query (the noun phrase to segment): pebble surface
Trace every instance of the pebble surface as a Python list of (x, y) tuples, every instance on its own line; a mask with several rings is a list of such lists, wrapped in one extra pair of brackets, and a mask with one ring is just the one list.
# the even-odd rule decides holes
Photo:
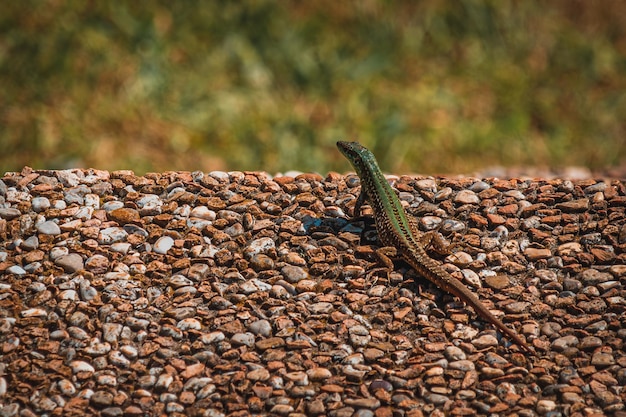
[(388, 177), (409, 213), (416, 217), (421, 231), (437, 230), (456, 246), (449, 255), (432, 254), (447, 270), (475, 291), (483, 303), (534, 347), (536, 355), (523, 353), (461, 302), (430, 284), (399, 260), (390, 272), (375, 257), (376, 234), (371, 222), (351, 218), (359, 189), (358, 176), (332, 173), (273, 177), (261, 172), (166, 172), (136, 176), (130, 171), (67, 170), (56, 171), (24, 169), (0, 178), (0, 416), (146, 416), (414, 416), (473, 415), (626, 416), (626, 183), (613, 179), (532, 179)]

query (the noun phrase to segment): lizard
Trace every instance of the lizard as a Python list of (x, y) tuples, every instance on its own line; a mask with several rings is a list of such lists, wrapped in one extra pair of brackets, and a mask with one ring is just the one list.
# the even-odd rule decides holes
[(428, 255), (426, 248), (429, 243), (425, 243), (433, 237), (419, 231), (415, 218), (408, 216), (404, 210), (398, 197), (382, 173), (374, 156), (369, 150), (357, 142), (338, 141), (337, 146), (340, 151), (349, 161), (354, 168), (361, 181), (361, 190), (354, 209), (354, 215), (359, 215), (362, 206), (367, 200), (372, 208), (378, 237), (383, 246), (393, 248), (399, 256), (420, 274), (445, 291), (454, 295), (473, 308), (475, 312), (494, 325), (527, 352), (532, 352), (531, 348), (521, 337), (518, 333), (506, 326), (485, 307), (476, 295), (460, 281), (447, 272), (439, 263)]

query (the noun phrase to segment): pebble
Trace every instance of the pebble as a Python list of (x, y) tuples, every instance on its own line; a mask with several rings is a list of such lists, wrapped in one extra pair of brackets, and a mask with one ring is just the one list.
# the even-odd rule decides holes
[(479, 197), (478, 197), (474, 191), (468, 190), (460, 190), (454, 198), (454, 202), (462, 204), (478, 204), (480, 201)]
[(255, 335), (265, 337), (270, 337), (272, 334), (272, 326), (268, 320), (263, 319), (261, 320), (257, 320), (249, 324), (248, 329)]
[(84, 269), (84, 265), (82, 257), (78, 254), (74, 253), (71, 253), (66, 255), (62, 255), (55, 259), (55, 264), (61, 267), (67, 272), (72, 273)]
[(83, 361), (76, 360), (71, 362), (70, 362), (69, 366), (74, 374), (85, 372), (87, 372), (91, 373), (95, 372), (95, 368), (88, 363)]
[(16, 275), (23, 275), (27, 273), (27, 272), (25, 269), (18, 265), (12, 265), (6, 269), (6, 272)]
[(113, 243), (122, 241), (126, 240), (128, 234), (124, 228), (118, 227), (106, 227), (108, 228), (101, 229), (97, 237), (98, 244), (108, 245)]
[(378, 243), (368, 204), (363, 205), (364, 219), (351, 219), (360, 182), (356, 176), (301, 174), (274, 177), (258, 172), (166, 172), (137, 176), (129, 171), (106, 172), (94, 170), (38, 171), (25, 168), (21, 173), (6, 173), (0, 183), (0, 308), (0, 345), (5, 362), (0, 364), (0, 415), (85, 414), (142, 416), (149, 410), (161, 415), (293, 415), (371, 416), (437, 414), (446, 409), (459, 415), (490, 414), (549, 415), (562, 411), (613, 415), (624, 408), (624, 399), (615, 388), (625, 384), (624, 337), (624, 263), (626, 187), (617, 180), (497, 179), (394, 176), (387, 177), (421, 230), (440, 231), (449, 242), (462, 243), (447, 255), (428, 250), (442, 267), (461, 279), (489, 309), (506, 312), (502, 320), (532, 342), (537, 354), (519, 354), (519, 348), (464, 304), (394, 259), (394, 271), (383, 269), (374, 252)]
[(173, 247), (174, 243), (174, 239), (168, 236), (163, 236), (156, 241), (153, 247), (154, 252), (161, 254), (165, 254)]
[(0, 207), (0, 218), (7, 220), (12, 220), (22, 215), (21, 214), (20, 210), (13, 208)]
[(62, 232), (58, 224), (53, 221), (44, 221), (36, 226), (38, 232), (45, 235), (58, 235)]

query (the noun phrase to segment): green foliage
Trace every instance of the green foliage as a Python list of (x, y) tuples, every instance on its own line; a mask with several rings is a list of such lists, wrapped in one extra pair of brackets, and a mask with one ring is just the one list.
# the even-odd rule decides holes
[(258, 170), (345, 171), (349, 168), (334, 147), (336, 139), (357, 139), (374, 150), (386, 171), (433, 173), (469, 172), (491, 165), (581, 165), (596, 168), (624, 163), (626, 129), (626, 3), (577, 1), (449, 0), (340, 2), (325, 0), (313, 2), (254, 0), (239, 2), (104, 2), (23, 0), (4, 4), (0, 27), (0, 171), (18, 170), (26, 164), (40, 169), (85, 166), (107, 169), (132, 169), (138, 172), (172, 170)]

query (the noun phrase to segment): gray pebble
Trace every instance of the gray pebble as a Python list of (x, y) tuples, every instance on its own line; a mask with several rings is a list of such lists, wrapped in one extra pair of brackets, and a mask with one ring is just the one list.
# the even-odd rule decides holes
[(260, 367), (262, 368), (255, 369), (251, 371), (246, 374), (246, 378), (252, 381), (266, 381), (270, 378), (270, 374), (268, 370), (267, 369)]
[(63, 268), (66, 272), (71, 273), (84, 269), (83, 259), (79, 254), (73, 253), (69, 253), (71, 254), (63, 255), (55, 259), (55, 264)]
[(176, 325), (177, 328), (183, 331), (192, 330), (201, 330), (202, 328), (200, 321), (194, 318), (187, 318), (180, 320)]
[(113, 398), (114, 398), (112, 393), (108, 391), (95, 391), (90, 398), (90, 403), (96, 407), (101, 408), (109, 406), (113, 403)]
[(21, 266), (17, 265), (13, 265), (6, 269), (6, 272), (11, 274), (18, 275), (23, 275), (27, 273)]
[(139, 212), (141, 216), (152, 216), (157, 215), (161, 213), (161, 209), (163, 202), (157, 195), (153, 195), (149, 194), (151, 195), (146, 195), (138, 200), (137, 199), (137, 204), (139, 207)]
[(157, 379), (157, 380), (155, 384), (155, 389), (165, 391), (171, 384), (174, 380), (173, 376), (167, 373), (162, 373)]
[(66, 379), (62, 379), (57, 382), (57, 386), (59, 390), (63, 395), (70, 396), (74, 395), (76, 392), (76, 388), (74, 384), (70, 381)]
[(118, 253), (127, 254), (131, 247), (130, 243), (124, 242), (116, 242), (111, 245), (111, 250)]
[(122, 330), (122, 325), (118, 323), (103, 323), (102, 325), (103, 339), (107, 342), (113, 343), (117, 342)]
[(100, 200), (99, 196), (95, 194), (90, 193), (85, 195), (85, 200), (84, 202), (85, 206), (95, 209), (99, 209), (100, 207)]
[(275, 248), (275, 244), (274, 240), (268, 237), (264, 237), (262, 238), (256, 239), (252, 241), (244, 248), (244, 252), (247, 257), (251, 258), (256, 255), (262, 253), (266, 253), (270, 250)]
[(136, 359), (138, 356), (138, 351), (136, 347), (131, 345), (125, 345), (120, 347), (120, 352), (127, 358), (132, 359)]
[(107, 212), (122, 208), (124, 207), (124, 203), (122, 201), (115, 200), (106, 202), (102, 205), (102, 209), (103, 209)]
[(153, 247), (153, 251), (160, 254), (166, 254), (171, 248), (174, 244), (174, 239), (168, 236), (162, 236), (154, 243)]
[(231, 342), (235, 345), (244, 345), (250, 347), (254, 346), (255, 340), (255, 336), (251, 333), (248, 332), (244, 333), (238, 333), (234, 334), (231, 338)]
[(464, 351), (459, 348), (455, 346), (449, 346), (445, 348), (444, 354), (449, 361), (457, 361), (464, 360), (466, 359), (466, 355)]
[(74, 290), (71, 289), (67, 290), (61, 291), (57, 297), (60, 300), (66, 300), (77, 301), (79, 300), (77, 292)]
[(69, 366), (74, 374), (81, 372), (95, 372), (95, 368), (85, 361), (75, 360), (71, 362), (70, 362)]
[(293, 283), (297, 283), (297, 282), (306, 278), (309, 276), (308, 272), (302, 268), (298, 266), (289, 265), (285, 265), (281, 270), (281, 272), (288, 282)]
[(74, 187), (80, 183), (80, 178), (77, 173), (72, 170), (60, 170), (55, 172), (56, 176), (63, 185), (67, 187)]
[(33, 210), (38, 213), (46, 210), (50, 208), (51, 204), (48, 198), (44, 197), (36, 197), (32, 199), (31, 204)]
[(20, 312), (20, 316), (24, 318), (31, 318), (35, 317), (42, 318), (46, 317), (48, 314), (47, 310), (46, 310), (42, 308), (30, 308), (32, 309), (27, 309)]
[(98, 237), (98, 242), (101, 244), (110, 244), (121, 241), (125, 240), (128, 234), (124, 228), (118, 227), (110, 227), (100, 230)]
[(57, 235), (61, 233), (61, 231), (58, 225), (58, 224), (53, 221), (49, 220), (39, 224), (36, 227), (39, 233), (41, 233), (45, 235)]
[(462, 190), (458, 192), (454, 198), (454, 202), (456, 203), (463, 204), (478, 204), (480, 201), (480, 199), (473, 191), (469, 190)]
[(50, 250), (50, 259), (54, 261), (55, 260), (62, 256), (66, 255), (69, 253), (69, 249), (66, 247), (55, 247)]
[(562, 351), (570, 347), (578, 347), (580, 343), (578, 338), (573, 335), (568, 335), (555, 339), (552, 343), (552, 348), (557, 351)]
[(219, 331), (214, 331), (216, 332), (204, 333), (202, 334), (199, 339), (205, 344), (213, 344), (225, 340), (225, 336), (223, 332)]
[(248, 325), (248, 328), (253, 334), (258, 335), (265, 337), (270, 337), (272, 334), (272, 328), (270, 322), (267, 320), (263, 319), (259, 320), (253, 322)]
[(0, 207), (0, 218), (8, 220), (11, 220), (20, 216), (21, 212), (17, 209), (13, 208), (4, 208)]
[(63, 210), (67, 208), (67, 205), (65, 201), (63, 200), (55, 200), (52, 202), (52, 206), (54, 209)]
[(313, 314), (327, 314), (331, 312), (334, 308), (332, 304), (327, 302), (317, 302), (319, 303), (315, 303), (308, 306), (309, 311)]
[(39, 240), (37, 236), (33, 235), (28, 238), (22, 242), (21, 241), (20, 248), (28, 251), (32, 250), (37, 249), (39, 245)]
[(97, 289), (96, 289), (90, 285), (88, 281), (82, 281), (79, 285), (80, 296), (83, 301), (90, 301), (94, 299), (97, 295)]
[(77, 219), (84, 220), (83, 221), (91, 219), (94, 211), (94, 207), (82, 207), (74, 214), (73, 218)]

